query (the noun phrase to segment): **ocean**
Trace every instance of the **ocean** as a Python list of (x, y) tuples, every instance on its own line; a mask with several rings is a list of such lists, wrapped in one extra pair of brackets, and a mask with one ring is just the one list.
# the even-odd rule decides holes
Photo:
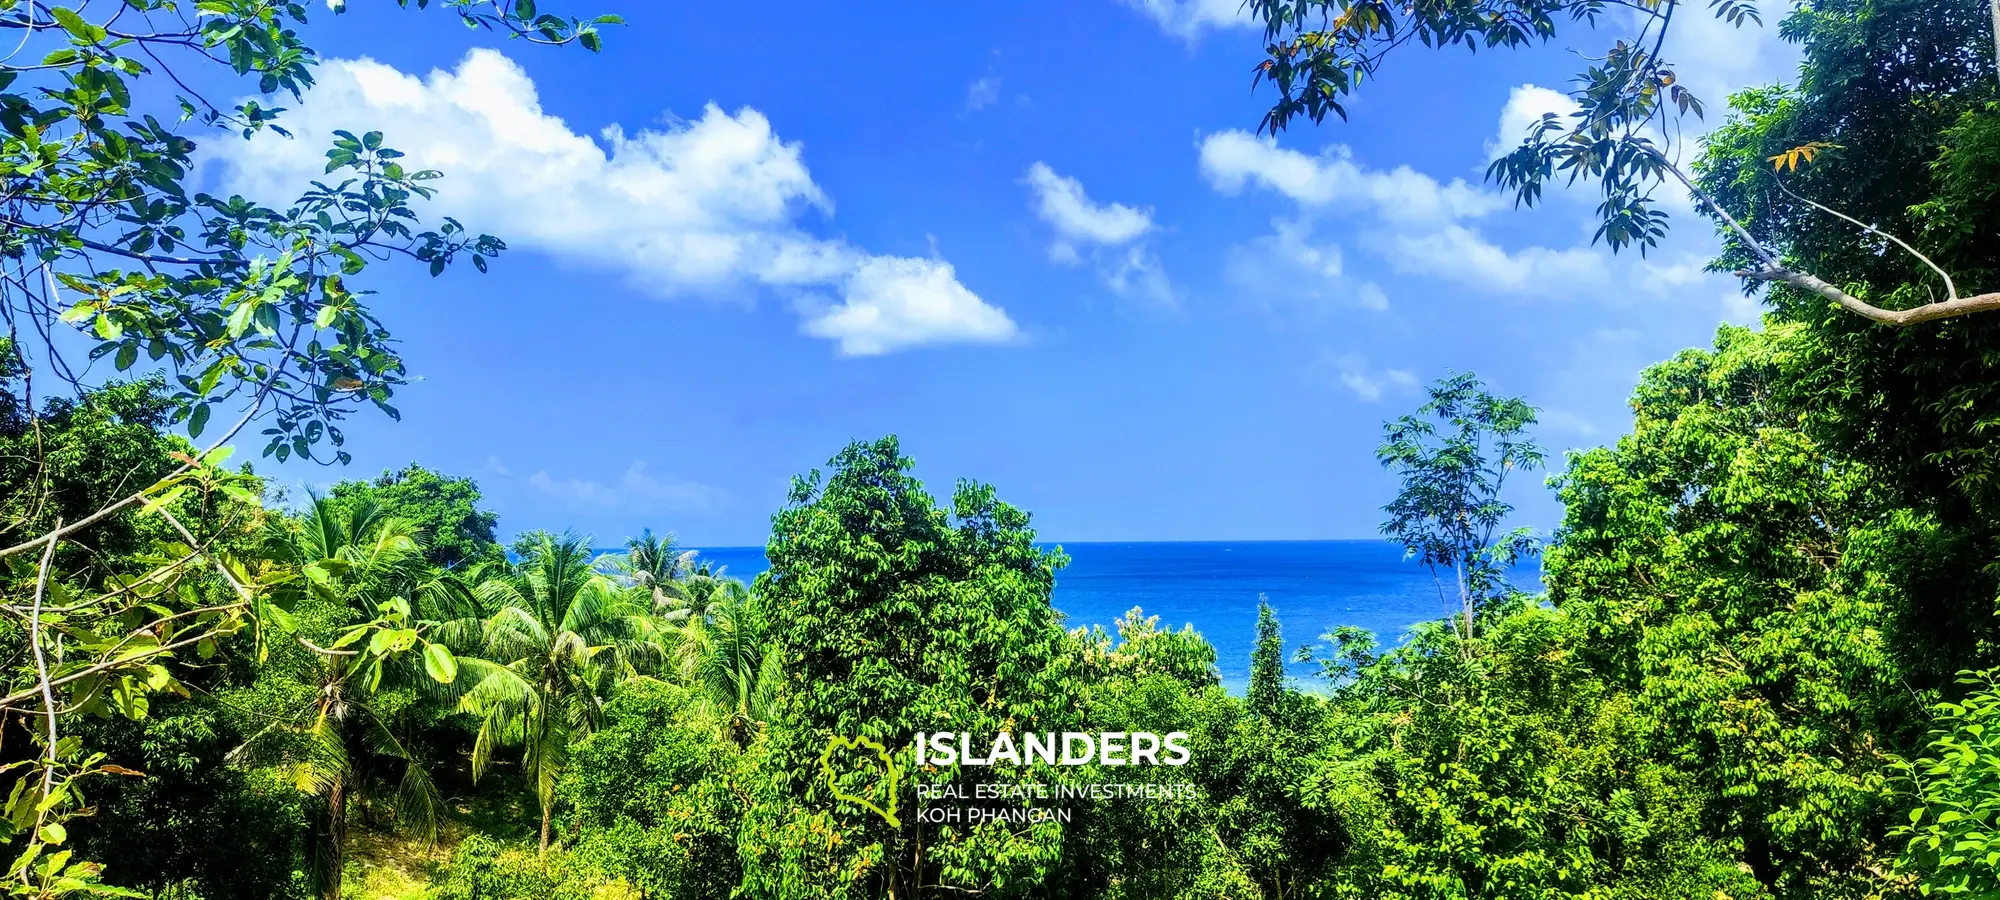
[[(1315, 541), (1060, 543), (1072, 560), (1058, 575), (1053, 600), (1071, 628), (1095, 624), (1107, 627), (1135, 606), (1174, 629), (1189, 623), (1216, 647), (1224, 683), (1231, 691), (1241, 693), (1247, 683), (1260, 594), (1268, 599), (1277, 614), (1289, 656), (1296, 647), (1344, 624), (1372, 630), (1385, 645), (1396, 643), (1410, 626), (1451, 613), (1427, 569), (1403, 559), (1401, 548), (1381, 540)], [(748, 581), (769, 566), (760, 547), (700, 548), (701, 558), (726, 567), (727, 574)], [(1511, 573), (1511, 581), (1522, 590), (1539, 591), (1539, 568), (1532, 563)], [(1309, 687), (1314, 671), (1311, 665), (1291, 664), (1291, 673)]]

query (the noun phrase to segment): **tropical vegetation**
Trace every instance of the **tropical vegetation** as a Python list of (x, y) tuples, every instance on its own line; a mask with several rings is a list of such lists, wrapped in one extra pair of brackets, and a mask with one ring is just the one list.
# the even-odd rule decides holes
[[(2000, 318), (1983, 314), (2000, 285), (2000, 97), (1989, 6), (1969, 0), (1805, 0), (1780, 26), (1804, 53), (1798, 83), (1740, 92), (1687, 165), (1667, 153), (1663, 117), (1702, 110), (1661, 56), (1674, 13), (1756, 23), (1751, 4), (1548, 0), (1446, 4), (1253, 0), (1270, 40), (1259, 74), (1279, 92), (1267, 129), (1323, 118), (1408, 44), (1511, 48), (1625, 6), (1643, 29), (1583, 74), (1574, 118), (1546, 117), (1490, 174), (1527, 201), (1571, 175), (1604, 191), (1601, 239), (1648, 248), (1666, 225), (1651, 190), (1677, 179), (1727, 240), (1716, 268), (1738, 272), (1768, 305), (1764, 319), (1646, 369), (1632, 397), (1632, 430), (1609, 445), (1548, 460), (1535, 441), (1536, 409), (1463, 373), (1440, 378), (1413, 412), (1386, 422), (1378, 459), (1402, 484), (1385, 502), (1383, 533), (1433, 576), (1455, 612), (1403, 635), (1288, 635), (1268, 604), (1260, 609), (1245, 692), (1224, 687), (1214, 644), (1136, 609), (1109, 626), (1072, 627), (1050, 602), (1067, 560), (995, 486), (967, 479), (934, 497), (895, 437), (853, 443), (794, 481), (764, 549), (771, 567), (746, 584), (650, 530), (607, 553), (575, 533), (528, 530), (505, 546), (474, 481), (415, 466), (292, 496), (268, 465), (348, 460), (341, 422), (367, 410), (394, 417), (405, 353), (373, 310), (371, 268), (401, 258), (440, 276), (460, 260), (484, 272), (506, 246), (449, 220), (421, 225), (420, 203), (450, 180), (406, 168), (381, 133), (339, 133), (327, 151), (327, 182), (288, 203), (188, 193), (192, 122), (207, 141), (284, 128), (280, 98), (308, 86), (316, 58), (295, 29), (309, 9), (279, 0), (128, 0), (122, 5), (0, 0), (0, 21), (38, 58), (0, 66), (0, 645), (0, 893), (33, 898), (1005, 898), (2000, 898), (2000, 381)], [(940, 764), (908, 753), (916, 732), (1182, 733), (1186, 766)], [(1175, 802), (1122, 794), (1073, 803), (1074, 819), (935, 823), (915, 814), (920, 781), (1008, 791), (1121, 783), (1192, 791)], [(437, 0), (461, 21), (537, 43), (594, 49), (615, 18), (561, 18), (523, 0)], [(1511, 500), (1542, 467), (1565, 512), (1551, 535), (1513, 528)], [(222, 106), (181, 85), (183, 67), (213, 67), (254, 85), (259, 98)], [(1542, 589), (1524, 594), (1506, 573), (1539, 556)], [(141, 111), (164, 91), (181, 122)], [(227, 463), (234, 446), (260, 448), (259, 466)]]

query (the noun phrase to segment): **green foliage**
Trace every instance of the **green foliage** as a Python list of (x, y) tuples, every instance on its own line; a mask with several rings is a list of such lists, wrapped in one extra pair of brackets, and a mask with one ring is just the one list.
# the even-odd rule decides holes
[(1257, 634), (1252, 656), (1247, 699), (1248, 708), (1254, 713), (1268, 717), (1278, 714), (1283, 703), (1285, 688), (1285, 653), (1279, 623), (1267, 600), (1260, 596), (1256, 629)]
[(1920, 879), (1922, 894), (1980, 897), (2000, 896), (2000, 840), (1993, 832), (2000, 809), (2000, 730), (1994, 727), (2000, 711), (2000, 696), (1995, 695), (1993, 672), (1967, 673), (1959, 680), (1972, 690), (1961, 700), (1937, 705), (1938, 721), (1924, 757), (1898, 766), (1914, 804), (1905, 823), (1899, 823), (1890, 835), (1902, 845), (1896, 868)]
[(577, 744), (559, 790), (574, 814), (579, 838), (573, 852), (601, 871), (626, 880), (649, 896), (684, 898), (728, 898), (741, 879), (734, 840), (744, 811), (734, 780), (746, 774), (749, 760), (716, 737), (716, 724), (688, 690), (650, 679), (638, 679), (622, 685), (605, 709), (605, 726)]
[(1385, 468), (1398, 473), (1403, 481), (1397, 495), (1383, 510), (1390, 515), (1381, 531), (1403, 546), (1407, 556), (1427, 567), (1442, 586), (1448, 577), (1458, 602), (1465, 636), (1473, 636), (1477, 610), (1510, 592), (1503, 573), (1540, 546), (1528, 528), (1499, 531), (1514, 507), (1499, 497), (1510, 474), (1540, 468), (1545, 454), (1525, 432), (1535, 421), (1535, 412), (1523, 399), (1493, 396), (1472, 373), (1465, 373), (1441, 380), (1427, 390), (1429, 399), (1414, 413), (1386, 423), (1377, 456)]
[(511, 847), (484, 835), (471, 835), (456, 848), (451, 860), (429, 891), (432, 900), (638, 900), (642, 895), (628, 885), (607, 878), (584, 861), (563, 850), (537, 853), (533, 848)]
[(1439, 623), (1420, 630), (1409, 642), (1379, 657), (1357, 651), (1356, 679), (1338, 693), (1336, 721), (1327, 733), (1341, 746), (1323, 755), (1301, 803), (1346, 825), (1347, 845), (1332, 880), (1335, 896), (1395, 898), (1706, 898), (1759, 896), (1761, 888), (1736, 865), (1737, 842), (1703, 834), (1698, 827), (1704, 793), (1696, 783), (1648, 756), (1635, 733), (1643, 716), (1633, 702), (1594, 676), (1587, 658), (1575, 652), (1576, 623), (1560, 612), (1519, 604), (1489, 614), (1484, 632), (1471, 642)]
[(1885, 784), (1897, 749), (1914, 747), (1923, 715), (1921, 691), (1937, 690), (1925, 659), (1962, 640), (1954, 620), (1972, 616), (1938, 604), (1963, 578), (1963, 541), (1923, 510), (1898, 506), (1898, 486), (1867, 465), (1829, 450), (1800, 427), (1801, 415), (1781, 398), (1809, 332), (1776, 324), (1763, 333), (1724, 328), (1713, 351), (1688, 351), (1647, 371), (1635, 395), (1635, 431), (1614, 447), (1576, 454), (1558, 484), (1569, 513), (1544, 569), (1552, 601), (1583, 628), (1579, 650), (1610, 683), (1632, 692), (1640, 735), (1651, 749), (1713, 793), (1703, 812), (1705, 831), (1718, 840), (1741, 840), (1746, 864), (1780, 896), (1864, 896), (1887, 863), (1882, 834), (1895, 810)]
[[(1139, 666), (1121, 666), (1081, 684), (1084, 728), (1102, 731), (1188, 731), (1191, 762), (1184, 768), (1083, 769), (1080, 780), (1172, 783), (1191, 780), (1202, 791), (1194, 801), (1109, 800), (1087, 807), (1066, 833), (1066, 865), (1047, 893), (1124, 900), (1163, 898), (1230, 898), (1259, 896), (1260, 889), (1243, 851), (1244, 835), (1285, 838), (1286, 817), (1300, 808), (1283, 793), (1245, 793), (1241, 770), (1276, 770), (1288, 764), (1304, 767), (1303, 757), (1284, 758), (1293, 747), (1271, 744), (1269, 723), (1246, 715), (1243, 704), (1212, 683), (1195, 686), (1170, 673)], [(1176, 643), (1189, 632), (1120, 631), (1134, 635), (1110, 652), (1137, 660), (1148, 658), (1145, 644), (1165, 635)], [(1313, 865), (1309, 859), (1286, 860), (1302, 867)], [(1314, 832), (1303, 828), (1290, 836), (1302, 838)], [(1280, 779), (1259, 779), (1267, 788)], [(1326, 847), (1309, 848), (1324, 858)], [(1215, 651), (1200, 641), (1211, 660)]]
[(1078, 646), (1072, 652), (1080, 657), (1079, 681), (1093, 685), (1112, 678), (1164, 675), (1196, 691), (1220, 685), (1220, 675), (1216, 665), (1216, 651), (1190, 624), (1177, 631), (1161, 629), (1158, 616), (1147, 617), (1136, 607), (1113, 622), (1113, 632), (1107, 633), (1100, 625), (1072, 631), (1072, 639)]
[[(907, 819), (899, 829), (852, 803), (836, 800), (813, 772), (831, 737), (866, 738), (900, 749), (919, 731), (1065, 730), (1074, 717), (1064, 633), (1048, 600), (1063, 555), (1035, 547), (1028, 514), (999, 501), (992, 486), (961, 481), (949, 510), (937, 507), (915, 478), (894, 437), (848, 446), (830, 462), (830, 473), (795, 478), (790, 505), (775, 516), (767, 555), (773, 566), (756, 581), (773, 621), (785, 679), (771, 731), (761, 794), (741, 837), (746, 891), (792, 897), (859, 897), (939, 885), (1008, 897), (1026, 893), (1056, 865), (1062, 830), (1054, 823), (924, 828)], [(1026, 767), (914, 769), (911, 778), (970, 783), (994, 779), (1052, 780), (1056, 773)], [(856, 771), (842, 776), (842, 790), (860, 797), (875, 789), (875, 779)]]
[(92, 797), (96, 815), (74, 820), (70, 829), (81, 857), (112, 861), (106, 879), (157, 896), (171, 889), (191, 889), (206, 900), (260, 900), (294, 896), (294, 867), (301, 854), (307, 816), (296, 796), (261, 773), (230, 765), (225, 756), (243, 740), (211, 702), (179, 701), (141, 721), (110, 719), (83, 731), (87, 740), (144, 777), (106, 778), (97, 785)]
[(356, 798), (388, 799), (397, 814), (396, 823), (434, 841), (444, 801), (431, 775), (431, 766), (409, 738), (409, 711), (416, 697), (456, 680), (457, 660), (440, 642), (439, 624), (418, 617), (409, 597), (439, 594), (436, 573), (424, 566), (423, 549), (408, 522), (380, 515), (371, 507), (344, 508), (315, 495), (301, 518), (274, 525), (268, 538), (270, 556), (295, 573), (282, 595), (293, 608), (268, 607), (276, 630), (294, 639), (267, 649), (256, 683), (227, 695), (248, 720), (237, 726), (250, 736), (232, 754), (251, 764), (266, 767), (318, 804), (308, 878), (328, 900), (340, 899), (347, 860), (349, 803)]
[(445, 639), (477, 653), (463, 662), (468, 682), (460, 707), (480, 719), (472, 756), (474, 777), (482, 776), (501, 747), (521, 747), (522, 773), (542, 809), (541, 849), (549, 848), (557, 785), (573, 743), (589, 735), (600, 724), (602, 703), (616, 684), (659, 656), (654, 629), (643, 605), (631, 602), (612, 580), (594, 571), (586, 537), (539, 534), (523, 560), (510, 573), (481, 583), (475, 591), (487, 611), (485, 618), (459, 621), (442, 630)]
[[(22, 619), (0, 636), (10, 664), (0, 707), (10, 721), (36, 720), (42, 753), (15, 761), (6, 840), (21, 847), (4, 881), (7, 893), (40, 897), (123, 893), (100, 885), (97, 864), (72, 859), (64, 823), (89, 811), (80, 784), (128, 770), (63, 735), (80, 715), (148, 716), (155, 697), (186, 693), (182, 653), (210, 662), (247, 629), (260, 662), (268, 651), (263, 624), (303, 642), (271, 588), (308, 574), (246, 563), (247, 535), (261, 525), (260, 481), (219, 468), (231, 440), (262, 417), (265, 456), (347, 462), (339, 421), (366, 405), (397, 416), (389, 402), (406, 372), (387, 329), (370, 313), (359, 277), (372, 260), (403, 254), (427, 265), (433, 276), (465, 256), (481, 271), (503, 244), (449, 220), (424, 231), (411, 202), (431, 197), (436, 172), (406, 170), (378, 132), (336, 132), (324, 181), (282, 208), (189, 191), (196, 145), (183, 134), (190, 119), (250, 136), (267, 128), (284, 134), (272, 97), (308, 88), (317, 57), (301, 36), (307, 6), (290, 0), (135, 0), (114, 4), (0, 1), (0, 28), (21, 39), (0, 70), (0, 254), (19, 274), (0, 288), (8, 330), (0, 355), (0, 537), (5, 605)], [(463, 21), (548, 42), (596, 46), (599, 24), (537, 15), (532, 4), (448, 0)], [(355, 651), (314, 652), (364, 662), (371, 692), (391, 656), (425, 643), (406, 600), (348, 634), (368, 642)], [(188, 86), (230, 76), (254, 83), (257, 96), (225, 111)], [(108, 371), (155, 370), (135, 383), (107, 382), (69, 352), (79, 341)], [(432, 679), (450, 680), (451, 656), (426, 644), (422, 655)], [(171, 126), (136, 108), (177, 99), (182, 119)], [(166, 432), (177, 426), (211, 446), (200, 452)], [(234, 425), (209, 428), (218, 407)]]
[(677, 653), (683, 679), (700, 690), (700, 702), (712, 712), (723, 735), (739, 746), (746, 744), (759, 724), (768, 721), (776, 710), (777, 693), (782, 687), (782, 656), (773, 643), (774, 628), (762, 598), (747, 592), (737, 595), (725, 595), (707, 605), (702, 615), (690, 618), (682, 625)]
[[(15, 395), (19, 383), (17, 371), (7, 378), (0, 399), (0, 541), (11, 543), (44, 533), (60, 521), (77, 521), (134, 489), (167, 476), (177, 464), (169, 454), (191, 450), (186, 443), (162, 432), (172, 408), (161, 378), (112, 383), (76, 398), (49, 397), (33, 415)], [(132, 516), (114, 517), (89, 533), (89, 541), (99, 558), (130, 556), (143, 548), (149, 536)], [(81, 558), (64, 568), (74, 572), (89, 562)], [(10, 353), (0, 345), (0, 357)]]
[(425, 558), (435, 567), (466, 571), (481, 563), (494, 567), (504, 562), (506, 554), (495, 538), (497, 515), (479, 507), (482, 496), (476, 483), (468, 478), (449, 476), (412, 464), (399, 471), (385, 473), (371, 481), (342, 481), (331, 488), (328, 496), (341, 505), (370, 505), (384, 513), (410, 522), (425, 541)]
[[(1979, 0), (1820, 1), (1787, 17), (1784, 31), (1802, 44), (1806, 56), (1797, 87), (1746, 92), (1733, 100), (1734, 116), (1713, 134), (1699, 165), (1700, 185), (1745, 214), (1744, 227), (1793, 263), (1882, 306), (1910, 308), (1940, 299), (1946, 288), (1941, 274), (1907, 253), (1885, 252), (1879, 235), (1833, 219), (1803, 202), (1808, 198), (1911, 241), (1954, 278), (1959, 294), (2000, 290), (2000, 249), (1985, 237), (2000, 227), (1985, 174), (2000, 166), (2000, 141), (1995, 140), (1993, 36), (1988, 4)], [(1878, 329), (1844, 314), (1817, 295), (1778, 285), (1768, 295), (1777, 317), (1806, 325), (1818, 338), (1798, 345), (1797, 377), (1786, 386), (1818, 438), (1870, 463), (1952, 529), (1979, 543), (1981, 566), (1993, 555), (2000, 463), (1989, 435), (2000, 418), (2000, 391), (1978, 373), (2000, 363), (2000, 325), (1981, 315), (1923, 329)], [(1808, 140), (1839, 144), (1796, 172), (1775, 173), (1766, 158)], [(1718, 265), (1738, 268), (1751, 258), (1733, 241)], [(1994, 584), (1966, 590), (1990, 599)]]
[[(1492, 164), (1486, 175), (1513, 191), (1521, 204), (1534, 205), (1552, 180), (1596, 182), (1602, 196), (1594, 240), (1603, 240), (1615, 251), (1633, 245), (1645, 253), (1666, 234), (1666, 217), (1653, 196), (1667, 178), (1684, 178), (1669, 158), (1681, 115), (1702, 113), (1702, 102), (1687, 89), (1662, 53), (1674, 14), (1699, 15), (1677, 0), (1632, 5), (1593, 0), (1493, 0), (1432, 4), (1400, 4), (1383, 0), (1248, 0), (1247, 9), (1265, 26), (1266, 58), (1255, 67), (1255, 81), (1272, 85), (1279, 95), (1259, 126), (1275, 134), (1302, 116), (1318, 123), (1330, 112), (1346, 119), (1346, 99), (1381, 71), (1388, 58), (1413, 37), (1430, 48), (1521, 49), (1555, 39), (1567, 22), (1578, 32), (1608, 28), (1624, 35), (1576, 77), (1571, 97), (1579, 108), (1568, 118), (1549, 113), (1531, 126), (1516, 150)], [(1714, 0), (1708, 12), (1734, 26), (1762, 22), (1756, 6), (1747, 0)]]

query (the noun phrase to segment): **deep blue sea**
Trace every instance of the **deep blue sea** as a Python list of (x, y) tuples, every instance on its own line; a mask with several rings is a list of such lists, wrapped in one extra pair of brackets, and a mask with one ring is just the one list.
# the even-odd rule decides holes
[[(1094, 624), (1107, 626), (1135, 606), (1174, 629), (1190, 623), (1217, 648), (1219, 666), (1229, 690), (1241, 692), (1247, 682), (1259, 596), (1266, 596), (1278, 615), (1289, 655), (1294, 648), (1342, 624), (1374, 630), (1385, 645), (1395, 643), (1410, 625), (1449, 614), (1427, 569), (1402, 559), (1401, 548), (1381, 540), (1316, 541), (1061, 543), (1072, 562), (1057, 574), (1054, 602), (1071, 628)], [(728, 574), (748, 581), (769, 566), (760, 547), (701, 548), (701, 558), (725, 566)], [(1530, 565), (1514, 572), (1511, 579), (1521, 590), (1539, 591), (1538, 569)], [(1303, 679), (1313, 673), (1310, 666), (1293, 665), (1293, 673)]]

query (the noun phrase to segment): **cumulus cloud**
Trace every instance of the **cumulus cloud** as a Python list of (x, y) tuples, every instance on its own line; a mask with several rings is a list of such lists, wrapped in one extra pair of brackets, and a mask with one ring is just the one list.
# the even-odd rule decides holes
[(1015, 326), (1003, 312), (984, 303), (956, 280), (952, 266), (941, 261), (876, 256), (863, 262), (848, 282), (844, 303), (811, 316), (805, 326), (806, 333), (838, 342), (841, 352), (850, 355), (874, 355), (931, 342), (939, 334), (952, 334), (964, 340), (994, 342), (1005, 341), (1015, 334)]
[[(799, 224), (809, 213), (831, 214), (832, 203), (804, 164), (802, 144), (781, 140), (766, 117), (748, 107), (729, 113), (711, 103), (693, 120), (671, 119), (661, 127), (630, 133), (613, 124), (592, 139), (542, 109), (535, 86), (523, 70), (495, 50), (475, 49), (451, 71), (435, 70), (420, 78), (372, 60), (331, 60), (317, 71), (318, 83), (285, 121), (297, 140), (265, 132), (250, 140), (209, 143), (226, 189), (261, 198), (289, 196), (323, 173), (325, 140), (335, 129), (375, 128), (415, 166), (445, 172), (429, 214), (454, 216), (474, 228), (565, 261), (620, 274), (634, 287), (661, 296), (725, 293), (751, 287), (791, 294), (832, 292), (842, 303), (820, 308), (822, 317), (878, 303), (882, 270), (922, 270), (951, 279), (952, 268), (942, 262), (879, 256), (838, 240), (815, 237)], [(1017, 333), (1006, 314), (954, 280), (936, 299), (954, 305), (919, 318), (876, 317), (894, 332), (872, 337), (858, 333), (853, 315), (837, 337), (845, 353), (877, 352), (932, 343), (1005, 341)], [(803, 331), (825, 337), (829, 328), (818, 318), (805, 321)]]
[(1208, 29), (1250, 28), (1257, 25), (1257, 20), (1249, 13), (1243, 0), (1124, 0), (1125, 4), (1138, 10), (1150, 18), (1164, 31), (1170, 35), (1191, 41)]
[[(1491, 221), (1514, 204), (1505, 194), (1456, 179), (1444, 181), (1403, 166), (1385, 170), (1365, 166), (1344, 146), (1309, 155), (1238, 130), (1211, 134), (1200, 143), (1200, 171), (1215, 190), (1228, 196), (1256, 188), (1286, 198), (1296, 206), (1296, 217), (1275, 220), (1271, 234), (1236, 246), (1228, 274), (1241, 290), (1276, 284), (1307, 298), (1351, 297), (1364, 308), (1377, 308), (1380, 290), (1354, 280), (1346, 270), (1340, 244), (1313, 236), (1320, 223), (1336, 219), (1353, 221), (1351, 244), (1394, 272), (1456, 283), (1477, 293), (1562, 298), (1590, 295), (1651, 298), (1698, 296), (1706, 304), (1726, 279), (1702, 270), (1713, 240), (1658, 250), (1647, 258), (1632, 252), (1618, 256), (1585, 241), (1565, 248), (1530, 244), (1510, 247), (1494, 236)], [(1543, 111), (1560, 111), (1562, 95), (1529, 84), (1515, 89), (1499, 121), (1500, 136), (1525, 127)], [(1717, 303), (1717, 309), (1734, 322), (1744, 320), (1743, 303)], [(1509, 216), (1551, 214), (1538, 210), (1505, 213)]]
[(609, 483), (593, 480), (555, 477), (540, 469), (526, 479), (530, 487), (575, 509), (620, 510), (651, 512), (704, 512), (718, 509), (726, 503), (728, 494), (720, 489), (695, 482), (655, 475), (645, 460), (634, 460), (619, 478)]
[(1487, 161), (1509, 154), (1528, 136), (1529, 129), (1547, 114), (1557, 114), (1566, 126), (1570, 121), (1569, 117), (1579, 109), (1578, 103), (1563, 92), (1532, 84), (1524, 84), (1512, 88), (1500, 114), (1496, 133), (1484, 147)]
[(1202, 174), (1217, 191), (1234, 195), (1251, 185), (1276, 192), (1306, 207), (1338, 207), (1345, 211), (1364, 210), (1393, 221), (1433, 221), (1478, 216), (1506, 207), (1509, 201), (1499, 193), (1470, 185), (1460, 178), (1445, 183), (1403, 165), (1387, 171), (1369, 169), (1356, 162), (1349, 148), (1335, 145), (1316, 157), (1278, 146), (1274, 138), (1259, 138), (1239, 129), (1211, 134), (1200, 143), (1199, 163)]
[(1049, 250), (1051, 259), (1064, 265), (1080, 265), (1087, 255), (1095, 261), (1107, 286), (1120, 296), (1135, 296), (1163, 303), (1173, 302), (1173, 289), (1158, 259), (1143, 239), (1157, 229), (1151, 211), (1117, 203), (1100, 204), (1090, 199), (1079, 180), (1058, 174), (1044, 162), (1036, 161), (1023, 178), (1033, 196), (1033, 208), (1038, 216), (1055, 234)]
[(1079, 181), (1057, 174), (1046, 164), (1038, 161), (1029, 168), (1026, 180), (1035, 196), (1037, 215), (1055, 230), (1059, 237), (1058, 247), (1073, 243), (1108, 245), (1124, 244), (1152, 230), (1154, 226), (1150, 212), (1118, 203), (1099, 205), (1089, 199)]
[(1490, 292), (1521, 294), (1549, 292), (1553, 285), (1600, 285), (1606, 281), (1609, 270), (1606, 253), (1597, 248), (1577, 247), (1558, 249), (1532, 245), (1511, 253), (1470, 228), (1457, 224), (1445, 224), (1433, 230), (1395, 235), (1387, 241), (1387, 260), (1396, 271), (1407, 274), (1430, 274)]
[(1300, 209), (1300, 218), (1275, 222), (1273, 234), (1238, 247), (1232, 264), (1234, 281), (1303, 285), (1309, 291), (1354, 296), (1366, 307), (1387, 306), (1382, 291), (1343, 281), (1339, 245), (1306, 242), (1314, 220), (1338, 215), (1363, 220), (1359, 245), (1381, 257), (1397, 272), (1444, 278), (1494, 293), (1526, 293), (1545, 288), (1552, 278), (1597, 278), (1604, 263), (1587, 249), (1552, 250), (1536, 247), (1510, 252), (1466, 224), (1509, 206), (1505, 196), (1458, 180), (1442, 181), (1404, 166), (1382, 171), (1362, 165), (1346, 147), (1336, 146), (1312, 156), (1238, 130), (1211, 134), (1200, 144), (1200, 170), (1215, 190), (1233, 195), (1254, 187), (1288, 198)]

